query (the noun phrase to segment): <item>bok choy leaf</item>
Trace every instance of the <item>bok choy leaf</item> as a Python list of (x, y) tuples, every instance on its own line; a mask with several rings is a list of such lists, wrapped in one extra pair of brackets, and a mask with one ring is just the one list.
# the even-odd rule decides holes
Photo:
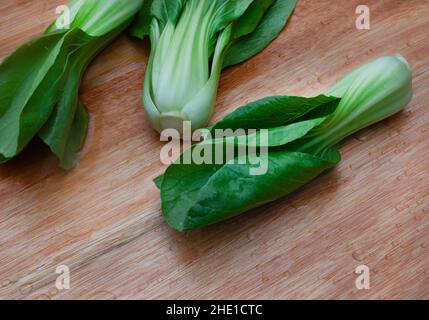
[(64, 16), (60, 16), (40, 37), (27, 43), (18, 49), (0, 64), (0, 162), (6, 162), (19, 154), (37, 134), (59, 159), (61, 168), (70, 169), (78, 163), (78, 153), (84, 142), (88, 124), (88, 113), (78, 97), (79, 84), (88, 65), (98, 53), (102, 50), (127, 27), (141, 7), (144, 0), (74, 0), (63, 14), (70, 14), (69, 25), (59, 29), (57, 21), (63, 21)]

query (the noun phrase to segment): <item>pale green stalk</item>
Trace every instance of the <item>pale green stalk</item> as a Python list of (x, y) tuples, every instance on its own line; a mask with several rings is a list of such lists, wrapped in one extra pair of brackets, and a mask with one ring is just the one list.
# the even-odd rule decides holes
[(321, 151), (337, 144), (346, 137), (370, 125), (380, 121), (402, 110), (412, 98), (412, 77), (409, 63), (400, 55), (381, 57), (354, 70), (337, 83), (326, 95), (334, 96), (342, 99), (333, 114), (319, 127), (313, 131), (308, 142), (298, 149), (302, 150), (314, 150)]

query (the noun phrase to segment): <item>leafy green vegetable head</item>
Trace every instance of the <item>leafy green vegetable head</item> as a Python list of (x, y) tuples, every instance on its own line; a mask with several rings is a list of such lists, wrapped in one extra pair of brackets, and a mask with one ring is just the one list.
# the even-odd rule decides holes
[[(156, 179), (156, 184), (160, 190), (164, 217), (172, 227), (180, 231), (197, 228), (221, 221), (280, 198), (295, 190), (340, 162), (341, 157), (337, 144), (345, 137), (361, 129), (385, 118), (403, 109), (411, 97), (411, 70), (405, 59), (400, 56), (380, 58), (357, 69), (345, 77), (326, 95), (310, 98), (287, 96), (268, 97), (239, 108), (210, 128), (211, 133), (221, 129), (258, 129), (257, 133), (245, 132), (238, 137), (230, 136), (226, 138), (208, 139), (186, 150), (178, 160), (168, 167), (164, 175)], [(237, 149), (246, 143), (262, 148), (256, 155), (248, 152), (243, 154), (236, 153), (231, 160), (218, 162), (215, 151), (231, 145)], [(251, 174), (256, 164), (266, 169), (265, 173)], [(202, 149), (208, 156), (203, 162), (198, 157)], [(265, 130), (267, 139), (258, 139)], [(252, 161), (259, 157), (259, 161)]]
[[(151, 38), (153, 46), (153, 54), (144, 92), (144, 102), (157, 130), (172, 128), (181, 129), (183, 120), (191, 120), (194, 126), (200, 127), (205, 125), (214, 107), (218, 82), (222, 66), (224, 54), (231, 37), (231, 27), (224, 28), (218, 38), (216, 32), (218, 28), (217, 24), (224, 13), (217, 10), (220, 2), (201, 0), (203, 1), (193, 0), (187, 2), (180, 18), (176, 24), (169, 19), (161, 33), (160, 22), (155, 18), (151, 32)], [(211, 66), (209, 59), (213, 54), (213, 60)], [(245, 3), (241, 8), (246, 9)]]
[(58, 28), (56, 22), (46, 29), (44, 34), (22, 46), (0, 64), (0, 163), (6, 162), (19, 154), (37, 134), (59, 159), (61, 168), (69, 169), (75, 166), (79, 158), (78, 154), (84, 142), (88, 124), (88, 115), (83, 104), (79, 101), (78, 94), (81, 79), (88, 65), (96, 55), (108, 45), (120, 32), (126, 28), (143, 4), (143, 0), (75, 0), (57, 21), (62, 22), (67, 21), (63, 28)]
[(132, 34), (141, 38), (150, 35), (152, 51), (147, 71), (143, 98), (145, 108), (154, 128), (160, 132), (170, 127), (181, 131), (183, 121), (191, 121), (194, 129), (200, 128), (206, 125), (213, 111), (221, 72), (224, 67), (244, 61), (266, 47), (278, 34), (285, 24), (295, 5), (295, 0), (153, 0), (146, 3), (132, 29)]

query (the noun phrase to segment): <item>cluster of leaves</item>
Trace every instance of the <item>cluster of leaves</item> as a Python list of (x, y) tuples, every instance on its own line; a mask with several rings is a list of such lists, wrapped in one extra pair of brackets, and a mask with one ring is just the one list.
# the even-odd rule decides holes
[[(237, 153), (233, 159), (218, 165), (214, 159), (208, 163), (199, 163), (183, 164), (182, 158), (186, 157), (186, 152), (192, 152), (198, 145), (186, 151), (176, 163), (172, 164), (156, 182), (161, 191), (162, 207), (166, 219), (173, 228), (180, 230), (192, 229), (220, 221), (242, 213), (252, 208), (274, 200), (296, 189), (317, 176), (323, 171), (336, 165), (341, 160), (337, 147), (332, 147), (320, 154), (316, 154), (310, 150), (306, 152), (298, 151), (296, 142), (301, 140), (324, 121), (335, 109), (339, 102), (338, 98), (326, 96), (309, 98), (286, 96), (265, 98), (238, 109), (223, 120), (214, 125), (210, 130), (214, 135), (217, 129), (268, 129), (267, 173), (262, 175), (249, 175), (254, 162), (248, 159), (240, 163)], [(205, 144), (220, 144), (211, 150), (217, 150), (227, 143), (237, 144), (241, 141), (256, 141), (248, 135), (245, 140), (234, 137), (204, 141)], [(261, 147), (262, 140), (256, 139), (257, 147)], [(211, 156), (216, 157), (215, 151)]]
[[(86, 68), (93, 58), (137, 17), (131, 28), (131, 33), (140, 38), (150, 35), (152, 51), (146, 75), (144, 102), (146, 110), (155, 129), (180, 128), (184, 120), (191, 120), (194, 128), (204, 127), (213, 111), (220, 74), (223, 68), (242, 62), (261, 51), (277, 36), (286, 23), (296, 4), (296, 0), (146, 0), (74, 0), (70, 7), (70, 26), (61, 29), (54, 22), (43, 35), (19, 48), (0, 64), (0, 163), (6, 162), (20, 153), (34, 137), (39, 136), (59, 159), (61, 168), (69, 169), (75, 166), (86, 135), (88, 124), (88, 115), (78, 96), (79, 85)], [(164, 216), (172, 227), (179, 230), (193, 229), (226, 219), (286, 195), (336, 165), (341, 159), (337, 144), (358, 130), (389, 117), (403, 109), (412, 97), (411, 69), (407, 61), (399, 55), (377, 59), (352, 71), (324, 95), (311, 98), (288, 96), (269, 97), (240, 108), (207, 130), (214, 138), (209, 138), (189, 149), (155, 181), (160, 190)], [(254, 154), (237, 154), (231, 159), (219, 162), (215, 151), (209, 154), (210, 161), (199, 163), (192, 156), (195, 150), (222, 150), (230, 146), (234, 149), (251, 145), (262, 150)], [(248, 158), (260, 158), (263, 151), (267, 163), (265, 175), (250, 174), (254, 162)], [(256, 131), (228, 137), (216, 138), (217, 129), (240, 130), (252, 129)], [(267, 140), (260, 139), (263, 132), (267, 134)]]
[[(132, 22), (133, 17), (141, 8), (143, 0), (74, 0), (70, 6), (70, 17), (69, 26), (59, 29), (56, 22), (51, 25), (42, 36), (25, 44), (4, 60), (0, 66), (0, 163), (8, 161), (20, 153), (35, 136), (39, 136), (59, 159), (61, 168), (69, 169), (75, 166), (78, 160), (78, 153), (84, 142), (88, 125), (88, 114), (78, 97), (78, 92), (81, 79), (88, 65), (98, 53)], [(57, 21), (64, 20), (64, 16), (60, 16)]]

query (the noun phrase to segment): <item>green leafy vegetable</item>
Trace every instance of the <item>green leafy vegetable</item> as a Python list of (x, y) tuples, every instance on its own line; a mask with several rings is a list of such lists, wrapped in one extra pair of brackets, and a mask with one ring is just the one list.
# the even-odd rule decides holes
[[(197, 228), (223, 220), (277, 199), (295, 190), (316, 177), (324, 171), (335, 166), (342, 159), (336, 145), (344, 138), (365, 127), (382, 120), (403, 109), (412, 97), (411, 70), (406, 60), (400, 55), (379, 58), (355, 70), (341, 80), (325, 95), (312, 98), (292, 97), (272, 97), (263, 99), (240, 108), (210, 128), (209, 133), (214, 134), (221, 129), (256, 129), (256, 133), (245, 132), (243, 135), (209, 138), (185, 151), (177, 161), (168, 167), (164, 175), (154, 180), (161, 192), (162, 208), (165, 218), (172, 227), (180, 231)], [(222, 162), (216, 162), (216, 151), (223, 150), (232, 144), (237, 150), (242, 144), (257, 145), (260, 149), (257, 153), (235, 154), (233, 158), (224, 158)], [(261, 162), (265, 155), (267, 171), (263, 174), (250, 174), (255, 165)], [(195, 153), (203, 148), (209, 161), (201, 163), (194, 158)], [(267, 134), (268, 140), (258, 139), (257, 134), (262, 135), (264, 129)], [(185, 159), (191, 159), (190, 164), (186, 163)]]
[(78, 154), (84, 142), (88, 124), (88, 115), (78, 96), (79, 84), (88, 65), (98, 53), (110, 43), (121, 31), (125, 29), (142, 6), (143, 0), (75, 0), (70, 3), (70, 25), (63, 29), (59, 29), (56, 22), (61, 21), (68, 12), (64, 12), (62, 16), (48, 28), (42, 36), (20, 47), (0, 64), (0, 162), (6, 162), (20, 153), (37, 134), (59, 159), (61, 168), (69, 169), (75, 166), (79, 159)]
[(296, 0), (150, 0), (144, 5), (131, 29), (133, 35), (140, 38), (150, 36), (152, 51), (147, 70), (143, 97), (145, 109), (154, 128), (159, 132), (171, 128), (181, 131), (183, 121), (191, 121), (194, 129), (204, 127), (213, 113), (220, 75), (223, 68), (245, 61), (262, 50), (275, 39), (285, 25), (296, 4)]

